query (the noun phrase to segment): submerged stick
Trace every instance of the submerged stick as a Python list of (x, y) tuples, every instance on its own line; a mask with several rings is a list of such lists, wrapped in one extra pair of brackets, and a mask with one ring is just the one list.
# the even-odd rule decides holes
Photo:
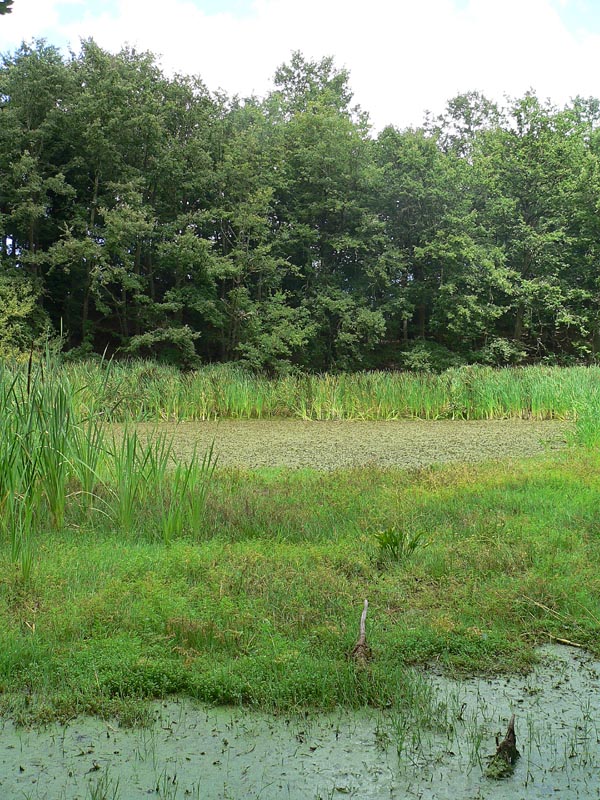
[(360, 621), (359, 636), (357, 641), (351, 653), (351, 657), (360, 665), (364, 666), (372, 657), (372, 652), (366, 640), (366, 619), (368, 608), (368, 600), (365, 599)]
[(520, 756), (516, 746), (516, 737), (514, 728), (515, 718), (514, 713), (509, 722), (506, 735), (502, 742), (498, 742), (498, 736), (496, 739), (497, 749), (495, 754), (490, 757), (490, 762), (486, 770), (487, 777), (495, 779), (501, 779), (512, 775), (516, 762)]

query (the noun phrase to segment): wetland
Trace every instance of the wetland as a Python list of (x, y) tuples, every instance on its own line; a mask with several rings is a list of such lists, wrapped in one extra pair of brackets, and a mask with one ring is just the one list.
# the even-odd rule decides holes
[[(533, 376), (518, 373), (519, 397), (501, 406), (498, 419), (472, 419), (490, 412), (476, 373), (453, 374), (431, 383), (440, 403), (427, 405), (429, 419), (397, 419), (392, 394), (386, 407), (375, 398), (372, 376), (357, 379), (367, 411), (386, 416), (368, 420), (354, 401), (339, 405), (342, 382), (337, 379), (261, 385), (281, 409), (284, 388), (298, 407), (299, 391), (329, 392), (331, 403), (302, 407), (305, 418), (252, 419), (256, 406), (230, 405), (239, 417), (216, 420), (212, 398), (198, 406), (195, 380), (169, 375), (172, 404), (159, 390), (142, 409), (132, 388), (150, 368), (128, 374), (132, 391), (109, 372), (97, 393), (74, 388), (77, 373), (49, 365), (0, 374), (0, 719), (0, 797), (119, 800), (152, 794), (158, 797), (395, 797), (596, 797), (600, 578), (598, 411), (591, 381), (582, 407), (573, 392), (579, 372), (567, 386), (554, 371), (544, 399), (528, 390)], [(485, 777), (486, 761), (514, 712), (521, 759), (504, 783)], [(361, 663), (351, 657), (364, 600), (369, 599), (366, 657)], [(509, 384), (512, 376), (486, 372), (481, 379)], [(380, 393), (398, 381), (377, 376)], [(413, 410), (424, 407), (420, 381)], [(551, 386), (564, 387), (559, 407)], [(440, 414), (461, 415), (469, 419), (435, 419)]]
[[(6, 722), (0, 738), (0, 791), (4, 797), (43, 798), (47, 800), (73, 800), (97, 797), (124, 800), (153, 796), (166, 799), (247, 800), (321, 800), (350, 797), (366, 800), (413, 798), (469, 800), (540, 800), (547, 797), (588, 798), (600, 797), (600, 662), (573, 648), (546, 646), (539, 651), (540, 662), (528, 676), (456, 679), (421, 671), (417, 677), (434, 710), (429, 719), (406, 716), (390, 709), (269, 714), (235, 708), (211, 708), (189, 701), (171, 701), (153, 704), (151, 725), (141, 730), (122, 729), (108, 721), (79, 717), (62, 726), (52, 724), (34, 731), (19, 729)], [(520, 758), (509, 781), (495, 781), (486, 777), (486, 765), (495, 748), (494, 736), (505, 729), (509, 714), (515, 713)]]
[[(538, 421), (511, 419), (479, 421), (434, 421), (412, 420), (378, 421), (307, 421), (284, 419), (268, 420), (230, 420), (171, 423), (137, 423), (134, 430), (146, 440), (165, 434), (173, 441), (174, 453), (183, 461), (195, 451), (202, 453), (213, 443), (218, 465), (225, 467), (335, 470), (368, 466), (407, 469), (423, 468), (432, 464), (457, 463), (529, 457), (564, 447), (573, 425), (558, 421)], [(123, 433), (124, 427), (112, 425), (114, 432)]]

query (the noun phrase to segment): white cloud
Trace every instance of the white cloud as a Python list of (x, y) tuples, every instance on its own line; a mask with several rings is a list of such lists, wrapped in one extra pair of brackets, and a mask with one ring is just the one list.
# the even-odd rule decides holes
[(58, 28), (58, 7), (66, 5), (55, 0), (16, 0), (13, 16), (4, 18), (0, 32), (0, 48), (14, 47), (23, 36), (45, 35), (51, 41), (68, 39), (76, 49), (80, 37), (93, 36), (100, 45), (115, 51), (125, 42), (162, 54), (162, 62), (166, 69), (199, 74), (211, 90), (221, 87), (233, 94), (266, 93), (276, 67), (296, 48), (310, 57), (333, 55), (338, 65), (349, 67), (356, 100), (370, 113), (376, 128), (390, 122), (401, 126), (421, 123), (425, 108), (440, 112), (446, 101), (459, 92), (475, 88), (499, 100), (504, 94), (519, 95), (531, 87), (560, 104), (575, 94), (600, 95), (600, 86), (596, 78), (600, 37), (591, 33), (575, 34), (569, 31), (560, 17), (560, 6), (579, 0), (470, 0), (459, 8), (454, 0), (289, 0), (254, 0), (252, 13), (240, 18), (227, 13), (205, 14), (191, 0), (170, 0), (168, 5), (156, 0), (118, 0), (116, 18), (106, 12), (94, 18), (81, 0), (70, 0), (79, 20)]
[(23, 39), (41, 35), (41, 31), (51, 30), (56, 26), (58, 19), (56, 8), (57, 2), (44, 2), (44, 0), (28, 0), (24, 2), (16, 1), (11, 14), (5, 15), (0, 18), (0, 46), (3, 52), (9, 47), (19, 43)]

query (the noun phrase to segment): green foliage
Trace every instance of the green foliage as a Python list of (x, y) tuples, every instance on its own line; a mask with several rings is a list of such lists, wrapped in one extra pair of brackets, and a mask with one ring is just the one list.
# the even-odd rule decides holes
[(411, 557), (417, 549), (426, 546), (427, 542), (424, 531), (420, 531), (413, 533), (398, 529), (395, 525), (378, 531), (373, 535), (378, 545), (378, 563), (382, 565), (387, 563), (394, 564), (399, 564), (403, 563)]
[(444, 114), (417, 129), (369, 132), (368, 116), (353, 104), (349, 75), (329, 58), (313, 61), (296, 52), (275, 73), (275, 88), (264, 100), (211, 94), (198, 78), (164, 75), (153, 54), (126, 48), (113, 55), (89, 39), (69, 58), (43, 41), (25, 45), (0, 60), (3, 126), (0, 132), (0, 355), (12, 357), (28, 351), (50, 324), (75, 356), (98, 353), (139, 355), (189, 369), (201, 362), (238, 361), (258, 372), (349, 370), (377, 365), (435, 371), (471, 361), (500, 366), (521, 363), (593, 363), (600, 346), (600, 305), (598, 298), (600, 164), (597, 101), (578, 99), (559, 109), (529, 93), (498, 106), (474, 91), (451, 99)]
[(152, 355), (157, 361), (175, 365), (187, 369), (197, 366), (199, 361), (195, 348), (195, 341), (200, 337), (200, 333), (194, 332), (188, 325), (177, 328), (173, 327), (150, 331), (131, 338), (123, 351), (131, 355), (142, 357)]
[(314, 324), (310, 322), (310, 314), (305, 308), (290, 308), (285, 302), (285, 297), (281, 292), (263, 302), (255, 304), (248, 312), (248, 319), (243, 341), (237, 347), (241, 362), (255, 371), (263, 371), (273, 374), (284, 374), (292, 370), (294, 361), (300, 360), (300, 353), (314, 331)]
[(402, 362), (404, 367), (410, 371), (431, 372), (438, 373), (450, 368), (460, 366), (463, 362), (459, 355), (452, 352), (442, 345), (432, 342), (418, 341), (402, 354)]
[(513, 365), (522, 362), (526, 355), (525, 351), (521, 348), (519, 344), (507, 339), (501, 338), (495, 338), (490, 341), (476, 353), (476, 357), (479, 362), (493, 366), (498, 367)]
[(331, 57), (322, 58), (319, 62), (306, 60), (300, 51), (293, 51), (289, 64), (283, 64), (277, 70), (274, 77), (276, 89), (269, 100), (283, 113), (291, 115), (322, 107), (329, 108), (342, 113), (347, 112), (352, 95), (349, 85), (349, 75), (346, 69), (337, 70)]
[(49, 331), (49, 321), (47, 316), (40, 306), (41, 294), (39, 283), (27, 278), (0, 272), (0, 358), (7, 359), (17, 358), (21, 355), (29, 352), (32, 347), (39, 348)]

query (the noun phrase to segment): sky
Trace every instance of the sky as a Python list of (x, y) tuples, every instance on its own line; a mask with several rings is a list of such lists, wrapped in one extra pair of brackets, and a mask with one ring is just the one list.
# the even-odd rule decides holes
[(333, 55), (336, 66), (349, 69), (355, 102), (368, 112), (375, 131), (390, 123), (402, 128), (422, 124), (425, 112), (441, 113), (447, 101), (461, 92), (476, 90), (495, 100), (523, 95), (529, 88), (560, 106), (576, 95), (600, 97), (600, 0), (14, 0), (13, 14), (0, 17), (0, 53), (11, 53), (24, 41), (44, 37), (48, 43), (78, 51), (80, 39), (92, 37), (101, 46), (115, 53), (125, 44), (156, 53), (165, 71), (199, 75), (210, 90), (224, 89), (229, 94), (264, 96), (272, 87), (273, 72), (297, 49), (311, 60)]

